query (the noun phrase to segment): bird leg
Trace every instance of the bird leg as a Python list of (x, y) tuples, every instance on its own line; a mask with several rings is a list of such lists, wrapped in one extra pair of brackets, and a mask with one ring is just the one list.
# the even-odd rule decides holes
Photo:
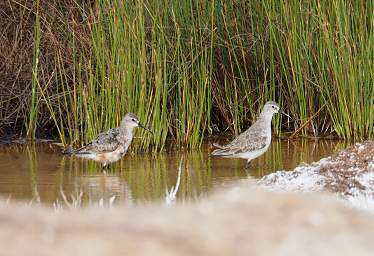
[(109, 164), (105, 163), (103, 165), (102, 163), (102, 168), (104, 171), (109, 169)]
[(108, 174), (107, 173), (107, 170), (109, 170), (109, 165), (105, 163), (103, 164), (102, 165), (102, 170), (104, 175)]
[(250, 160), (249, 159), (246, 163), (245, 168), (247, 170), (249, 170), (251, 166)]

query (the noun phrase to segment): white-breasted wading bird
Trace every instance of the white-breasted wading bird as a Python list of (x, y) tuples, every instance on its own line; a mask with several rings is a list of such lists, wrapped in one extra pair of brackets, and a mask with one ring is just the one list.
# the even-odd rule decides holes
[(273, 101), (267, 101), (264, 106), (263, 109), (255, 123), (232, 141), (226, 145), (221, 146), (217, 144), (212, 144), (219, 149), (213, 150), (212, 155), (217, 156), (239, 158), (247, 159), (246, 169), (249, 165), (250, 161), (260, 156), (266, 152), (269, 147), (271, 143), (271, 124), (272, 118), (275, 113), (280, 113), (284, 114), (289, 117), (285, 112), (280, 109), (279, 104)]

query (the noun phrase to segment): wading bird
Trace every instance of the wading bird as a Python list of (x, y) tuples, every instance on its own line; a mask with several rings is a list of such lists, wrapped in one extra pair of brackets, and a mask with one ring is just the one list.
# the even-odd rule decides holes
[(227, 145), (222, 146), (217, 144), (212, 144), (219, 149), (217, 149), (212, 152), (212, 155), (217, 156), (239, 158), (247, 159), (246, 169), (248, 168), (251, 160), (256, 158), (260, 156), (266, 152), (269, 147), (271, 143), (271, 124), (272, 118), (274, 113), (281, 113), (289, 117), (284, 111), (282, 111), (277, 103), (273, 101), (268, 101), (264, 106), (262, 111), (259, 116), (257, 120), (253, 125)]
[(128, 113), (122, 120), (119, 127), (114, 128), (100, 134), (88, 144), (78, 149), (74, 149), (70, 148), (63, 153), (67, 154), (72, 155), (79, 157), (93, 160), (101, 163), (104, 168), (108, 166), (108, 164), (115, 162), (122, 158), (126, 153), (130, 145), (133, 138), (133, 128), (140, 127), (152, 133), (152, 131), (147, 128), (140, 123), (138, 117), (132, 113)]

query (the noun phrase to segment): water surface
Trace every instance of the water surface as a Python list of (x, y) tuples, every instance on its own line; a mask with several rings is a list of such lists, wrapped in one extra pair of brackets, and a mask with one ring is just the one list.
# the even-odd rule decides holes
[(165, 191), (175, 185), (179, 167), (181, 163), (181, 183), (177, 195), (177, 201), (186, 201), (193, 200), (203, 197), (217, 189), (229, 186), (242, 179), (257, 179), (272, 172), (283, 169), (288, 170), (292, 169), (302, 162), (308, 163), (329, 155), (347, 146), (345, 142), (333, 140), (285, 140), (275, 139), (266, 153), (257, 159), (253, 160), (249, 170), (245, 170), (245, 160), (240, 159), (213, 157), (208, 154), (211, 150), (210, 142), (203, 146), (201, 150), (190, 152), (168, 152), (157, 154), (128, 154), (120, 161), (111, 165), (110, 169), (104, 173), (100, 166), (91, 161), (62, 155), (57, 147), (50, 144), (16, 145), (0, 145), (0, 196), (12, 200), (20, 199), (27, 202), (38, 202), (51, 204), (57, 201), (63, 202), (62, 192), (70, 202), (72, 197), (76, 198), (82, 198), (83, 204), (96, 203), (103, 199), (105, 203), (115, 196), (115, 203), (131, 204), (145, 202), (158, 201), (165, 202)]

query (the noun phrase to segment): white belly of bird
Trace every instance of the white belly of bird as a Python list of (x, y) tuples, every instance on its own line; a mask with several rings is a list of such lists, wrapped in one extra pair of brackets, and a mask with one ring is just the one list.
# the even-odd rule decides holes
[(227, 157), (236, 158), (240, 158), (247, 159), (249, 161), (258, 157), (262, 155), (266, 152), (270, 145), (270, 140), (265, 147), (261, 149), (257, 150), (240, 153), (232, 155), (224, 156)]
[(259, 150), (247, 152), (237, 154), (232, 157), (247, 159), (249, 160), (249, 161), (258, 157), (265, 153), (267, 149), (267, 147), (264, 148)]

